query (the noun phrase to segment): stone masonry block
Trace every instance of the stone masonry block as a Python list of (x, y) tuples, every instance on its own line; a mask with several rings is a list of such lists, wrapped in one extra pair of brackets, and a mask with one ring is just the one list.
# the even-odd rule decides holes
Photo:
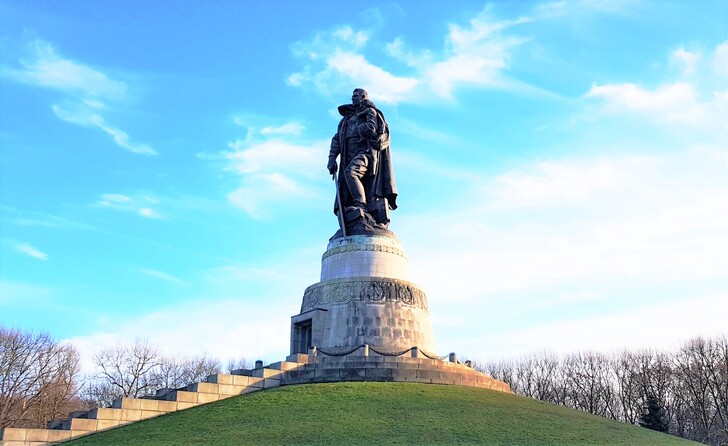
[(146, 411), (158, 411), (159, 401), (157, 400), (147, 399), (144, 399), (140, 400), (140, 409)]
[[(263, 389), (263, 387), (255, 387), (249, 386), (245, 386), (241, 388), (244, 389), (238, 394), (245, 394), (258, 391)], [(262, 384), (264, 384), (264, 381), (261, 381)]]
[(440, 372), (436, 370), (417, 370), (417, 378), (434, 379), (440, 379)]
[(71, 431), (78, 430), (89, 431), (93, 431), (97, 430), (97, 419), (91, 419), (71, 418), (70, 429)]
[(220, 395), (217, 393), (199, 393), (198, 396), (198, 403), (203, 404), (218, 401)]
[(265, 389), (269, 388), (278, 387), (281, 385), (281, 379), (279, 378), (265, 378), (264, 381), (264, 387)]
[(70, 437), (73, 438), (75, 438), (87, 435), (94, 431), (76, 430), (71, 430), (70, 433), (71, 433)]
[(339, 376), (339, 368), (323, 368), (315, 370), (315, 381), (318, 382), (330, 381), (334, 381), (338, 380)]
[(239, 386), (254, 386), (262, 383), (262, 378), (253, 377), (245, 376), (233, 375), (233, 380), (232, 384)]
[(117, 399), (112, 403), (112, 408), (129, 409), (140, 409), (140, 405), (141, 401), (140, 399), (132, 398), (123, 398)]
[(48, 441), (54, 442), (55, 441), (61, 441), (65, 440), (70, 439), (71, 435), (71, 431), (57, 430), (49, 430), (48, 433)]
[(117, 427), (122, 423), (118, 420), (98, 420), (97, 426), (97, 430), (104, 430), (112, 428)]
[(247, 386), (238, 386), (234, 385), (230, 384), (232, 385), (219, 385), (218, 390), (219, 388), (219, 394), (222, 395), (237, 395), (241, 394), (246, 387)]
[(195, 383), (187, 386), (187, 391), (193, 392), (219, 394), (219, 384), (203, 382)]
[(279, 362), (273, 363), (268, 366), (268, 368), (276, 370), (280, 370), (285, 371), (295, 369), (300, 366), (297, 362), (280, 361)]
[(25, 441), (28, 442), (48, 442), (48, 436), (49, 430), (45, 429), (27, 429)]
[(141, 419), (146, 419), (155, 417), (160, 415), (164, 413), (163, 412), (142, 410), (141, 413)]
[(259, 369), (254, 369), (252, 375), (254, 377), (267, 378), (271, 378), (279, 376), (284, 371), (265, 368), (261, 368)]
[(0, 439), (4, 441), (23, 441), (26, 439), (27, 431), (30, 429), (18, 428), (5, 428), (2, 432), (2, 436)]
[(178, 402), (193, 403), (197, 402), (197, 398), (198, 394), (195, 392), (191, 392), (178, 390), (171, 393), (171, 399)]
[(344, 368), (339, 371), (339, 376), (342, 381), (362, 381), (366, 379), (366, 372), (364, 369), (356, 368)]
[(139, 409), (122, 409), (121, 420), (122, 421), (139, 421), (141, 418), (141, 410)]
[(375, 369), (366, 369), (365, 372), (367, 378), (378, 381), (390, 381), (394, 380), (394, 369), (386, 368), (377, 368)]
[(248, 387), (258, 388), (262, 388), (264, 384), (263, 379), (263, 378), (254, 377), (250, 377), (248, 381)]
[(307, 354), (303, 354), (297, 353), (299, 354), (295, 354), (287, 356), (286, 361), (291, 362), (299, 363), (300, 364), (304, 364), (309, 362), (309, 355)]
[(214, 374), (210, 375), (206, 378), (206, 382), (210, 383), (221, 384), (233, 384), (233, 377), (236, 375), (226, 374)]
[(158, 401), (158, 410), (161, 412), (172, 412), (178, 410), (177, 406), (177, 402), (173, 401)]
[(308, 382), (315, 377), (315, 370), (293, 370), (288, 372), (282, 380), (282, 384), (295, 384)]
[(193, 407), (197, 405), (196, 403), (180, 402), (178, 402), (178, 410), (182, 410), (187, 409)]
[(89, 411), (88, 418), (96, 419), (101, 420), (121, 420), (121, 409), (111, 408), (97, 408)]

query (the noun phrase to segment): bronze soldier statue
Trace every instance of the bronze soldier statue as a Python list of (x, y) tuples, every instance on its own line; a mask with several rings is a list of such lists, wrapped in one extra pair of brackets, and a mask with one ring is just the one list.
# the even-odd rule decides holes
[(387, 229), (389, 222), (389, 210), (396, 209), (397, 192), (391, 160), (389, 127), (383, 114), (368, 98), (367, 91), (357, 87), (352, 93), (352, 103), (339, 106), (338, 110), (342, 117), (336, 133), (332, 139), (327, 168), (332, 175), (336, 175), (337, 167), (336, 157), (340, 158), (341, 169), (337, 181), (338, 198), (333, 210), (338, 216), (343, 232), (335, 234), (333, 238), (343, 235), (374, 234), (391, 235)]

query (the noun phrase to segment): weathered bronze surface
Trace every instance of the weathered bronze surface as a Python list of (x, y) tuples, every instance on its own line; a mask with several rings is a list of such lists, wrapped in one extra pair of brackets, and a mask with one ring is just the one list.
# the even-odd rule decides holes
[[(357, 87), (352, 93), (352, 103), (339, 106), (338, 110), (342, 117), (331, 143), (327, 168), (332, 176), (337, 174), (338, 190), (333, 212), (339, 216), (340, 226), (345, 224), (345, 230), (340, 229), (331, 239), (347, 235), (362, 235), (366, 234), (393, 235), (387, 228), (390, 221), (389, 211), (397, 208), (397, 192), (391, 160), (389, 127), (383, 114), (368, 98), (367, 91)], [(337, 156), (342, 167), (338, 170)]]

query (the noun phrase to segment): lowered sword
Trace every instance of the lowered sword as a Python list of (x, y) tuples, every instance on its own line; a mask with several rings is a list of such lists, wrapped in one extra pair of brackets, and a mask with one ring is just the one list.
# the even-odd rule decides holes
[(332, 174), (332, 178), (335, 184), (336, 188), (336, 196), (338, 207), (338, 211), (337, 215), (342, 233), (345, 238), (347, 236), (344, 217), (344, 212), (339, 191), (339, 185), (337, 180), (336, 182), (336, 173)]

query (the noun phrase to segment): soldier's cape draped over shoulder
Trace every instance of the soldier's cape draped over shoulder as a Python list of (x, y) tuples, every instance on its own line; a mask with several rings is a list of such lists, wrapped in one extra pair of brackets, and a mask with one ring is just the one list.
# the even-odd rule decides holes
[[(358, 106), (351, 104), (345, 104), (338, 107), (338, 111), (342, 117), (337, 130), (339, 141), (342, 172), (351, 160), (345, 146), (344, 125), (348, 116), (364, 114), (371, 108), (375, 111), (377, 118), (377, 130), (385, 136), (378, 138), (386, 143), (380, 145), (377, 141), (370, 141), (372, 162), (368, 176), (373, 177), (369, 187), (373, 197), (387, 198), (389, 206), (392, 210), (397, 208), (397, 197), (398, 193), (394, 176), (389, 140), (389, 127), (383, 114), (370, 100), (365, 99)], [(339, 179), (340, 189), (346, 196), (347, 187), (340, 172)]]

